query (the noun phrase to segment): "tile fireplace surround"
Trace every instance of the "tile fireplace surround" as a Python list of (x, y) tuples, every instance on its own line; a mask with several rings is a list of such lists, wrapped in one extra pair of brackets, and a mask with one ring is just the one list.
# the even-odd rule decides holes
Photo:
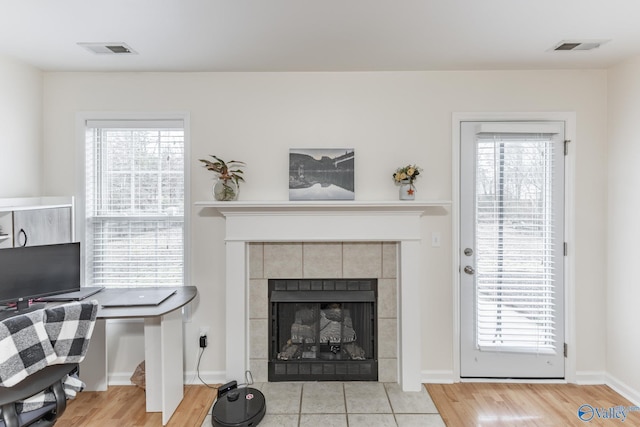
[[(234, 314), (234, 323), (226, 325), (226, 378), (244, 378), (244, 373), (251, 365), (250, 355), (261, 355), (260, 349), (251, 349), (251, 336), (263, 328), (259, 322), (267, 319), (250, 319), (250, 298), (251, 270), (260, 264), (251, 263), (250, 257), (262, 256), (276, 244), (301, 255), (305, 245), (315, 256), (319, 255), (318, 247), (310, 243), (332, 243), (326, 247), (335, 257), (339, 247), (343, 257), (358, 251), (362, 254), (373, 253), (379, 244), (382, 264), (382, 253), (387, 253), (385, 262), (389, 265), (390, 260), (389, 251), (395, 250), (396, 273), (382, 273), (382, 279), (395, 279), (397, 304), (396, 311), (397, 319), (389, 317), (388, 327), (397, 329), (396, 349), (386, 349), (386, 354), (398, 357), (386, 357), (387, 368), (397, 372), (380, 369), (381, 378), (398, 381), (404, 391), (419, 391), (421, 387), (421, 342), (416, 337), (422, 336), (420, 314), (421, 288), (427, 285), (421, 273), (420, 246), (422, 241), (420, 219), (430, 208), (442, 209), (449, 202), (358, 202), (197, 202), (196, 206), (216, 209), (225, 217), (226, 265), (226, 308)], [(354, 245), (349, 243), (372, 243), (369, 245)], [(305, 267), (300, 263), (300, 274)], [(354, 277), (347, 270), (346, 276)], [(257, 374), (261, 370), (256, 366)]]
[[(319, 279), (335, 283), (352, 279), (377, 279), (377, 350), (378, 382), (397, 383), (397, 292), (396, 277), (397, 273), (396, 260), (397, 244), (393, 242), (312, 242), (278, 243), (249, 243), (249, 255), (250, 275), (249, 298), (250, 369), (255, 382), (267, 382), (269, 350), (266, 338), (269, 334), (268, 302), (268, 280), (283, 278), (313, 280)], [(357, 317), (351, 317), (355, 327)]]

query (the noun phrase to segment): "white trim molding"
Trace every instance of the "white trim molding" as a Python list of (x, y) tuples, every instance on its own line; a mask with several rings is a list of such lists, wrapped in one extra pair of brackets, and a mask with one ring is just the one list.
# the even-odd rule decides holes
[(610, 374), (606, 374), (605, 380), (605, 384), (637, 406), (640, 406), (640, 391), (634, 389)]
[(184, 385), (201, 385), (204, 383), (208, 385), (217, 384), (223, 384), (226, 382), (225, 375), (226, 375), (225, 371), (186, 371), (184, 375)]
[(425, 383), (438, 384), (452, 384), (456, 381), (453, 370), (423, 370), (421, 373), (421, 382), (427, 384)]
[(606, 374), (604, 371), (577, 371), (575, 375), (575, 384), (582, 385), (598, 385), (605, 384)]

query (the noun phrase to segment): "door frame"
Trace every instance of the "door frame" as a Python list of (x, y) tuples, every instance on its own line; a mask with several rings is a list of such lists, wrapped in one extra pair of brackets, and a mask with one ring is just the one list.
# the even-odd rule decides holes
[[(564, 218), (565, 224), (564, 235), (564, 241), (568, 243), (569, 250), (565, 259), (564, 279), (565, 305), (564, 315), (565, 319), (565, 341), (569, 350), (565, 362), (565, 380), (551, 380), (555, 382), (576, 383), (576, 354), (575, 299), (575, 258), (571, 243), (575, 241), (575, 184), (576, 112), (508, 112), (504, 113), (496, 112), (487, 112), (483, 113), (473, 112), (454, 112), (452, 117), (452, 234), (453, 320), (453, 382), (470, 381), (484, 381), (480, 379), (461, 379), (460, 374), (460, 341), (461, 333), (460, 310), (460, 200), (460, 122), (468, 121), (565, 121), (565, 140), (569, 140), (569, 153), (565, 165), (565, 209)], [(528, 380), (525, 382), (534, 382), (538, 381), (549, 382), (549, 380)], [(517, 380), (505, 380), (513, 382)]]

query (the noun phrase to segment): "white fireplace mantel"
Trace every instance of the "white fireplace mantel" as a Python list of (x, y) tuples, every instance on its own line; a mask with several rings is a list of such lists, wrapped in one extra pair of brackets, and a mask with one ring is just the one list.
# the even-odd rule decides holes
[(426, 279), (421, 273), (420, 245), (422, 240), (420, 218), (431, 211), (436, 215), (451, 204), (447, 201), (408, 201), (288, 202), (235, 201), (231, 202), (196, 202), (196, 206), (215, 209), (225, 217), (226, 265), (226, 299), (227, 319), (234, 318), (233, 322), (226, 325), (226, 375), (228, 380), (243, 378), (249, 364), (248, 295), (248, 242), (380, 242), (398, 242), (398, 288), (399, 338), (398, 342), (399, 368), (398, 377), (404, 391), (419, 391), (421, 387), (421, 367), (420, 340), (415, 338), (422, 336), (420, 315), (421, 291)]

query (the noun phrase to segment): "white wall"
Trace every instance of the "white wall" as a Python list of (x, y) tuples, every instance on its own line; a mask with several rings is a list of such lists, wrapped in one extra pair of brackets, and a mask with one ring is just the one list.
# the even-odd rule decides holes
[(42, 73), (35, 68), (6, 57), (0, 56), (0, 197), (24, 197), (41, 196), (42, 166)]
[[(575, 245), (577, 296), (577, 371), (582, 372), (605, 372), (605, 308), (605, 263), (606, 71), (585, 71), (386, 72), (315, 73), (45, 73), (44, 89), (45, 193), (68, 194), (75, 192), (74, 161), (74, 119), (77, 111), (189, 111), (191, 115), (191, 201), (211, 200), (212, 174), (203, 169), (197, 160), (210, 154), (246, 161), (246, 183), (240, 191), (241, 200), (287, 200), (289, 147), (354, 147), (356, 154), (356, 198), (362, 200), (397, 199), (397, 191), (390, 176), (396, 167), (413, 161), (426, 169), (417, 183), (418, 199), (451, 199), (451, 121), (453, 112), (496, 111), (500, 112), (569, 111), (577, 112), (576, 171), (576, 237)], [(224, 221), (208, 210), (192, 208), (191, 276), (200, 293), (186, 331), (186, 370), (192, 370), (196, 360), (198, 327), (203, 324), (211, 327), (209, 344), (200, 368), (213, 375), (224, 370)], [(451, 215), (425, 217), (423, 224), (424, 293), (423, 298), (423, 369), (426, 377), (453, 372)], [(112, 373), (132, 372), (139, 360), (123, 358), (113, 361)], [(431, 231), (441, 231), (443, 244), (439, 249), (430, 247)]]
[(637, 338), (637, 329), (640, 324), (640, 311), (637, 306), (640, 299), (640, 290), (638, 274), (635, 270), (638, 260), (636, 249), (640, 234), (640, 223), (637, 218), (640, 207), (639, 187), (640, 183), (640, 81), (640, 56), (610, 70), (608, 82), (609, 89), (608, 150), (609, 179), (608, 186), (608, 236), (607, 247), (608, 251), (607, 282), (607, 318), (606, 363), (609, 380), (618, 390), (623, 392), (636, 401), (640, 402), (640, 370), (637, 365), (640, 358), (640, 343)]

